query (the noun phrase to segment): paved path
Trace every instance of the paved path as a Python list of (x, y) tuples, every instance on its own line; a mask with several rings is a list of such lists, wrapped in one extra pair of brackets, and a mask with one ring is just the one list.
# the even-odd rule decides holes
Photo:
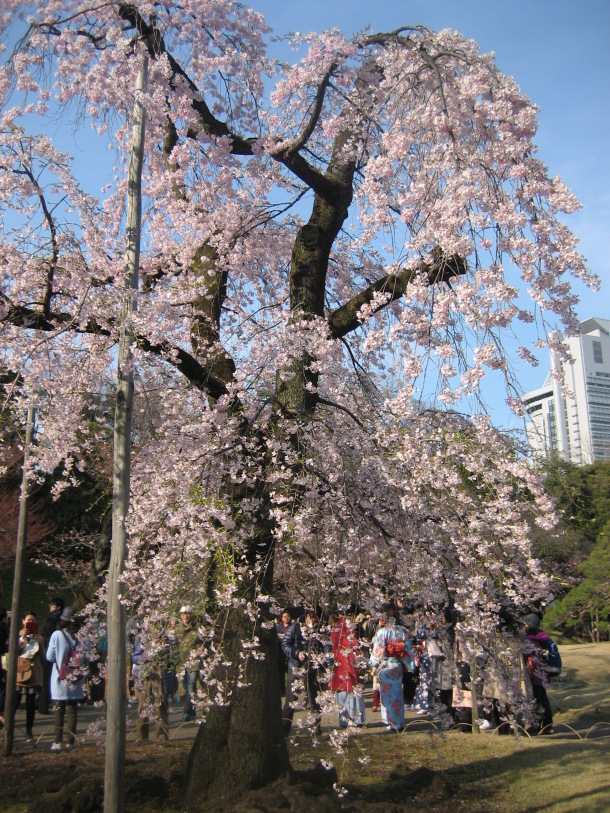
[[(34, 743), (25, 742), (25, 711), (19, 708), (16, 714), (14, 741), (14, 752), (22, 752), (35, 748), (49, 749), (54, 739), (54, 717), (52, 712), (48, 715), (36, 714), (33, 731)], [(77, 742), (84, 745), (104, 744), (105, 721), (106, 705), (99, 707), (84, 704), (78, 707), (77, 731)], [(196, 722), (183, 723), (181, 705), (171, 705), (169, 714), (170, 732), (170, 739), (194, 739), (198, 726)], [(136, 737), (137, 703), (128, 704), (127, 742), (134, 742)], [(155, 734), (154, 725), (150, 724), (150, 737), (154, 742)]]

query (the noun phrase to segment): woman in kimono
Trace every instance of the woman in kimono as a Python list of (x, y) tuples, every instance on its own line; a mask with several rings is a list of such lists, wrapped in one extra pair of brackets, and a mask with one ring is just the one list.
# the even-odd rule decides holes
[(417, 649), (419, 657), (419, 683), (415, 693), (413, 706), (416, 710), (418, 715), (425, 715), (429, 713), (435, 701), (435, 694), (437, 687), (435, 680), (436, 662), (441, 653), (438, 641), (438, 632), (436, 614), (433, 609), (428, 609), (426, 615), (421, 619), (416, 633), (418, 641)]
[(335, 692), (338, 706), (339, 726), (346, 729), (350, 724), (360, 726), (364, 724), (365, 716), (364, 696), (360, 683), (360, 677), (358, 669), (358, 660), (360, 656), (360, 652), (357, 639), (352, 624), (346, 619), (341, 616), (332, 627), (330, 634), (333, 656), (333, 669), (331, 683), (331, 690)]
[(370, 659), (373, 673), (377, 676), (380, 688), (381, 709), (382, 719), (390, 730), (401, 730), (404, 725), (403, 669), (413, 670), (414, 666), (413, 653), (406, 631), (396, 623), (395, 619), (382, 614), (379, 620), (386, 623), (378, 629), (374, 639)]

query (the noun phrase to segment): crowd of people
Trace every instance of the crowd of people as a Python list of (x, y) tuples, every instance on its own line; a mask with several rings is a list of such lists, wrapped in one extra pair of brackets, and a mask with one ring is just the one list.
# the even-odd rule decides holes
[[(327, 615), (310, 609), (302, 612), (285, 610), (276, 625), (281, 647), (280, 682), (285, 697), (283, 709), (284, 729), (289, 734), (295, 708), (307, 708), (313, 713), (313, 731), (319, 729), (322, 706), (319, 698), (327, 691), (333, 692), (339, 727), (362, 726), (365, 722), (364, 684), (372, 679), (373, 696), (370, 714), (377, 715), (390, 731), (399, 731), (405, 726), (405, 712), (438, 720), (445, 728), (464, 723), (464, 730), (470, 728), (473, 720), (484, 730), (499, 727), (508, 733), (519, 726), (531, 733), (551, 733), (553, 718), (546, 690), (556, 666), (548, 665), (551, 646), (557, 651), (550, 637), (540, 629), (540, 614), (530, 613), (508, 630), (506, 617), (499, 624), (500, 657), (495, 660), (488, 648), (481, 647), (472, 666), (464, 657), (464, 649), (456, 635), (454, 614), (449, 607), (400, 608), (390, 600), (375, 615), (368, 615), (355, 611), (345, 615)], [(476, 710), (472, 715), (473, 696)]]
[[(50, 603), (49, 614), (40, 627), (35, 611), (29, 610), (24, 613), (18, 637), (18, 655), (16, 677), (16, 710), (24, 703), (25, 709), (25, 742), (34, 742), (33, 728), (37, 711), (42, 714), (49, 714), (52, 703), (54, 718), (54, 738), (51, 749), (60, 750), (75, 746), (78, 706), (85, 698), (85, 668), (78, 674), (63, 674), (68, 662), (67, 653), (76, 652), (77, 643), (73, 608), (65, 606), (62, 598), (53, 598)], [(6, 683), (6, 666), (5, 659), (8, 653), (10, 620), (6, 610), (1, 610), (0, 652), (3, 659), (3, 664), (0, 688), (0, 725), (4, 724), (4, 714)], [(64, 743), (64, 727), (66, 727), (66, 740)]]
[[(521, 725), (531, 733), (551, 733), (553, 717), (546, 690), (559, 658), (555, 644), (540, 627), (540, 614), (529, 613), (510, 629), (506, 619), (501, 620), (501, 656), (494, 658), (490, 648), (481, 647), (470, 662), (456, 632), (455, 617), (450, 608), (420, 607), (411, 609), (389, 600), (377, 613), (325, 613), (319, 610), (287, 608), (277, 620), (279, 685), (283, 700), (282, 715), (285, 734), (291, 733), (295, 710), (309, 710), (312, 732), (319, 733), (323, 711), (336, 710), (338, 728), (361, 727), (366, 723), (364, 685), (372, 681), (372, 721), (380, 720), (390, 731), (399, 731), (405, 726), (405, 713), (435, 718), (445, 727), (475, 720), (482, 729), (502, 727), (508, 732)], [(19, 632), (16, 705), (25, 707), (26, 741), (33, 741), (35, 715), (54, 713), (53, 751), (71, 747), (75, 744), (78, 705), (104, 698), (104, 681), (97, 676), (105, 650), (105, 633), (100, 628), (95, 653), (78, 657), (74, 610), (57, 597), (52, 599), (47, 617), (40, 628), (34, 611), (24, 613)], [(183, 722), (196, 720), (199, 692), (204, 689), (201, 667), (202, 646), (196, 616), (191, 605), (181, 605), (178, 617), (160, 631), (151, 657), (151, 642), (143, 634), (143, 619), (137, 616), (128, 623), (129, 661), (125, 692), (138, 704), (136, 740), (148, 740), (151, 719), (159, 741), (169, 739), (169, 704), (180, 702)], [(9, 638), (8, 612), (0, 609), (0, 650), (4, 668)], [(0, 727), (3, 721), (6, 670), (2, 668), (0, 683)]]

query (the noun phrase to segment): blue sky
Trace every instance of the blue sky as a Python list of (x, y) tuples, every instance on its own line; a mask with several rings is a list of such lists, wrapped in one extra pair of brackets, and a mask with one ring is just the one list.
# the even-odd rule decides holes
[[(337, 26), (344, 34), (354, 33), (370, 25), (376, 31), (389, 31), (404, 25), (424, 25), (435, 30), (449, 27), (478, 42), (485, 52), (494, 51), (498, 68), (514, 77), (524, 93), (539, 106), (538, 156), (548, 165), (551, 175), (560, 175), (579, 199), (584, 208), (567, 221), (579, 239), (581, 252), (602, 281), (601, 292), (591, 291), (584, 286), (575, 287), (581, 298), (577, 311), (581, 320), (593, 316), (610, 318), (608, 295), (610, 274), (610, 0), (372, 0), (310, 0), (306, 3), (289, 0), (252, 0), (248, 4), (262, 13), (277, 35), (292, 31), (320, 31)], [(517, 368), (525, 390), (541, 385), (548, 369), (548, 359), (542, 355), (540, 367), (533, 370), (522, 364)], [(494, 422), (517, 425), (500, 406)]]

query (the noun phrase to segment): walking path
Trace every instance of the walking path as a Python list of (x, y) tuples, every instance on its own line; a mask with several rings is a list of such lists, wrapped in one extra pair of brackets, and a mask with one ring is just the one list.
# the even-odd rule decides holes
[[(25, 752), (34, 748), (50, 749), (54, 736), (54, 721), (53, 714), (46, 715), (36, 714), (33, 731), (34, 735), (34, 742), (25, 742), (25, 709), (17, 709), (14, 738), (14, 753)], [(77, 740), (79, 745), (99, 745), (104, 743), (106, 705), (98, 706), (84, 704), (78, 707)], [(200, 724), (196, 721), (184, 722), (182, 718), (183, 708), (181, 703), (169, 705), (169, 732), (170, 740), (193, 740)], [(388, 730), (382, 721), (380, 712), (372, 713), (372, 689), (365, 689), (366, 723), (361, 730), (371, 733), (383, 733)], [(127, 742), (136, 742), (137, 703), (128, 703)], [(406, 712), (405, 721), (410, 729), (419, 731), (432, 728), (431, 722), (416, 716), (415, 712)], [(337, 716), (324, 714), (322, 718), (321, 733), (323, 737), (337, 728)], [(297, 734), (300, 720), (305, 720), (307, 712), (295, 712), (292, 733)], [(149, 739), (155, 742), (156, 730), (152, 721), (149, 725)]]
[[(17, 710), (14, 740), (14, 753), (22, 753), (36, 748), (49, 749), (53, 741), (54, 731), (54, 723), (53, 714), (46, 715), (36, 714), (34, 729), (34, 742), (25, 742), (25, 709)], [(78, 708), (77, 740), (79, 745), (104, 745), (104, 739), (106, 706), (83, 705)], [(199, 725), (197, 721), (184, 722), (182, 718), (183, 709), (181, 702), (169, 706), (169, 718), (170, 740), (194, 740)], [(556, 718), (553, 737), (572, 737), (589, 739), (610, 736), (610, 724), (600, 724), (593, 727), (580, 725), (570, 726), (562, 724)], [(365, 687), (366, 723), (359, 731), (369, 734), (387, 733), (387, 727), (383, 724), (380, 712), (372, 712), (372, 689)], [(408, 709), (405, 713), (405, 732), (420, 732), (440, 728), (435, 720), (420, 716)], [(128, 708), (127, 742), (136, 742), (137, 703), (129, 703)], [(337, 728), (337, 715), (326, 715), (322, 716), (321, 735), (326, 736)], [(292, 733), (298, 735), (298, 723), (307, 716), (307, 712), (295, 712)], [(155, 741), (155, 725), (150, 722), (149, 729), (150, 740)], [(484, 733), (489, 736), (493, 731)]]

